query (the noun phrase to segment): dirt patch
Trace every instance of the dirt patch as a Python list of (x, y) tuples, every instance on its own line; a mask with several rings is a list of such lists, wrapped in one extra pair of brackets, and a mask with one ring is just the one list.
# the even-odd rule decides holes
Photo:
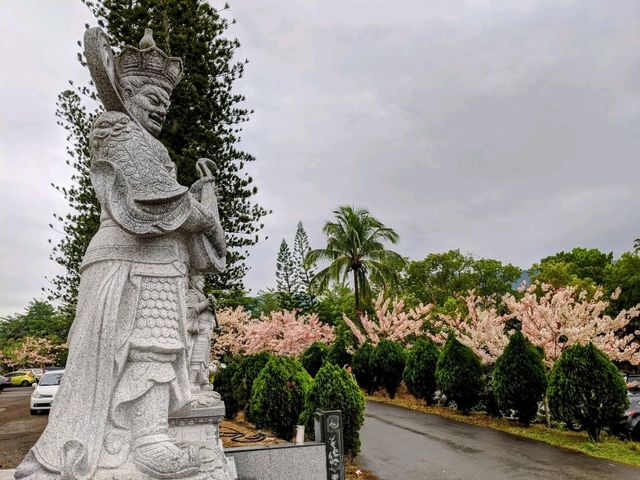
[(244, 413), (240, 412), (233, 421), (224, 419), (220, 426), (220, 434), (225, 448), (232, 448), (250, 446), (258, 446), (282, 444), (287, 442), (276, 437), (269, 431), (258, 429), (252, 424), (246, 421), (244, 417)]
[(360, 468), (358, 464), (351, 462), (347, 462), (345, 466), (345, 474), (346, 480), (381, 480), (376, 475), (369, 471), (364, 469)]

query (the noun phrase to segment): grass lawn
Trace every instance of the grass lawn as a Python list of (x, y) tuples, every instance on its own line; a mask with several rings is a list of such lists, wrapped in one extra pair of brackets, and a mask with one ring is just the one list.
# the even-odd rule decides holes
[(559, 447), (585, 454), (593, 457), (610, 460), (634, 466), (640, 467), (640, 443), (620, 440), (605, 433), (601, 434), (601, 441), (597, 443), (590, 442), (585, 432), (574, 432), (558, 429), (551, 429), (541, 424), (534, 424), (528, 427), (519, 426), (516, 422), (502, 418), (492, 418), (481, 412), (475, 412), (467, 417), (455, 410), (443, 407), (429, 406), (409, 394), (404, 389), (397, 394), (395, 399), (391, 400), (384, 393), (379, 392), (371, 396), (364, 396), (369, 400), (445, 417), (457, 421), (489, 428), (540, 441)]

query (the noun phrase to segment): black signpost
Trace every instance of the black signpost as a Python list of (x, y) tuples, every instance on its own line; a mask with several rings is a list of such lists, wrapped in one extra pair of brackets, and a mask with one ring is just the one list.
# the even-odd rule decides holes
[(315, 441), (326, 443), (327, 461), (327, 480), (345, 480), (344, 465), (344, 451), (342, 421), (342, 414), (340, 410), (329, 411), (317, 410), (314, 415)]

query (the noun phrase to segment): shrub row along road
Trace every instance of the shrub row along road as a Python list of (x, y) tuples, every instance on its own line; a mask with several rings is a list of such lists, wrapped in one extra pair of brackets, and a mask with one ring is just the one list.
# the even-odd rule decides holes
[(365, 421), (360, 434), (362, 443), (361, 453), (357, 459), (362, 466), (378, 475), (383, 480), (401, 479), (406, 480), (535, 480), (545, 479), (562, 480), (639, 480), (640, 469), (584, 456), (534, 441), (489, 429), (461, 423), (440, 417), (373, 402), (366, 402)]

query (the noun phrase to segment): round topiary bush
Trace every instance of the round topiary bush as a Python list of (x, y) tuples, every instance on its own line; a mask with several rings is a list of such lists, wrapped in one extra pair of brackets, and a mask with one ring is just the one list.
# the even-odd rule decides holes
[(261, 371), (253, 384), (253, 392), (249, 408), (252, 420), (258, 428), (268, 427), (277, 436), (285, 440), (291, 440), (299, 417), (303, 410), (305, 396), (311, 385), (312, 379), (296, 359), (284, 357), (272, 357)]
[(552, 417), (567, 423), (580, 422), (592, 441), (598, 442), (602, 428), (618, 422), (628, 406), (627, 389), (624, 380), (608, 357), (591, 343), (584, 346), (576, 344), (566, 349), (556, 362), (550, 375), (547, 393)]
[(542, 356), (521, 331), (516, 331), (511, 337), (502, 355), (497, 359), (493, 375), (493, 389), (496, 400), (502, 411), (514, 410), (516, 417), (520, 423), (527, 425), (536, 417), (539, 402), (543, 397), (547, 384), (546, 372)]
[(352, 358), (352, 371), (357, 381), (359, 386), (365, 389), (369, 395), (373, 394), (377, 387), (376, 375), (371, 364), (371, 358), (374, 351), (374, 347), (370, 342), (365, 343), (357, 349)]
[(260, 353), (249, 355), (244, 358), (241, 366), (235, 374), (232, 380), (233, 384), (233, 391), (235, 400), (240, 409), (244, 409), (246, 413), (246, 418), (250, 421), (252, 421), (250, 412), (248, 406), (252, 396), (253, 390), (253, 384), (256, 378), (272, 356), (269, 352), (261, 352)]
[(239, 403), (234, 393), (234, 378), (238, 372), (242, 370), (242, 357), (234, 357), (227, 360), (226, 367), (219, 370), (215, 375), (213, 386), (215, 391), (219, 393), (225, 405), (225, 417), (232, 420), (244, 405)]
[(301, 364), (312, 377), (315, 377), (316, 373), (320, 370), (326, 359), (328, 354), (328, 348), (326, 344), (316, 341), (307, 348), (303, 353), (300, 359)]
[(458, 409), (466, 415), (477, 404), (484, 389), (484, 385), (481, 362), (473, 351), (459, 342), (454, 335), (450, 335), (445, 344), (439, 356), (436, 368), (436, 381), (443, 394), (450, 400), (456, 403)]
[(376, 377), (379, 384), (384, 387), (391, 399), (395, 397), (396, 392), (402, 380), (402, 376), (405, 366), (405, 351), (400, 343), (383, 338), (375, 348), (371, 357), (371, 364), (372, 370), (376, 372)]
[(438, 349), (432, 340), (422, 337), (417, 339), (412, 348), (408, 351), (406, 365), (403, 374), (403, 378), (406, 386), (411, 394), (420, 399), (424, 399), (428, 404), (432, 403), (433, 396), (436, 389), (435, 372), (439, 354)]
[(345, 453), (354, 457), (360, 451), (359, 431), (363, 423), (364, 417), (364, 398), (362, 392), (347, 371), (328, 362), (318, 372), (305, 398), (305, 408), (299, 423), (304, 424), (307, 432), (312, 432), (314, 427), (314, 412), (319, 409), (326, 410), (341, 410), (343, 421), (343, 433)]

